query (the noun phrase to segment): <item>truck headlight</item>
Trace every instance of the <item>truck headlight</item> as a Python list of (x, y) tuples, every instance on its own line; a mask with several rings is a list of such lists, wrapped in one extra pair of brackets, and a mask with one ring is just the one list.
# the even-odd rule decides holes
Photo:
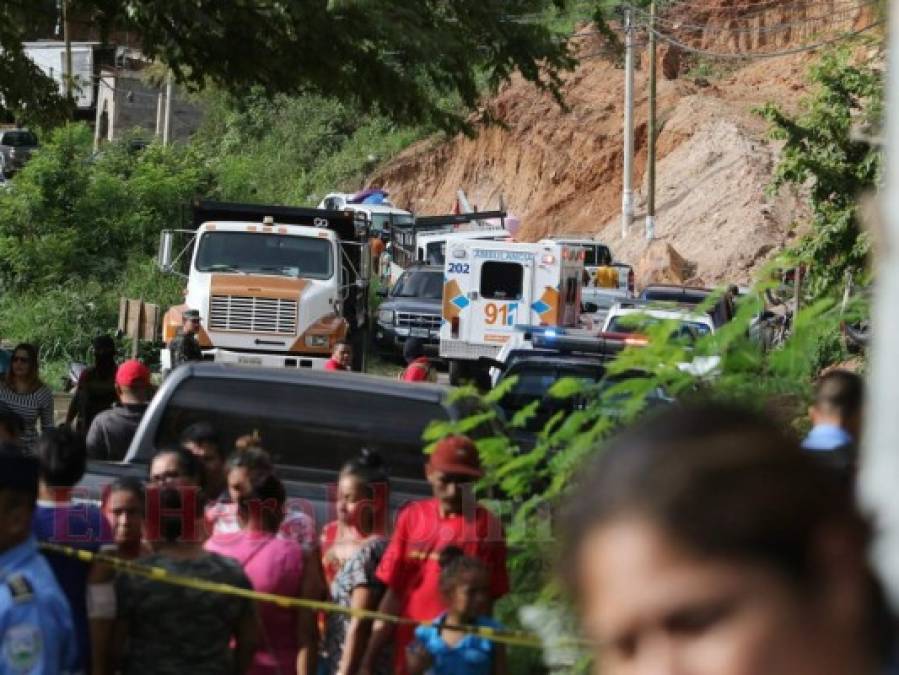
[(305, 337), (305, 343), (307, 347), (320, 348), (327, 347), (329, 343), (329, 337), (326, 335), (309, 335)]
[(385, 309), (383, 310), (379, 310), (378, 315), (378, 319), (379, 323), (386, 324), (392, 324), (394, 320), (394, 310)]

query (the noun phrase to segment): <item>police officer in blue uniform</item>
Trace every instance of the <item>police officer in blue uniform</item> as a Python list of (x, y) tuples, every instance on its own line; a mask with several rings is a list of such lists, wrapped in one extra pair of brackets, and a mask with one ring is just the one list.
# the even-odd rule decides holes
[(38, 464), (35, 458), (24, 455), (16, 445), (0, 442), (0, 675), (41, 675), (58, 674), (67, 675), (76, 673), (78, 655), (73, 621), (68, 603), (57, 583), (49, 565), (40, 553), (32, 531), (32, 518), (38, 490)]

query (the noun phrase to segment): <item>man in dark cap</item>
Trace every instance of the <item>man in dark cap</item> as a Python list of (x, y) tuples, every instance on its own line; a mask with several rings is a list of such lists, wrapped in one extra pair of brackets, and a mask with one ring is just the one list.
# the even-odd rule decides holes
[(101, 335), (94, 339), (92, 346), (93, 350), (94, 364), (86, 369), (80, 377), (66, 416), (66, 424), (71, 426), (75, 422), (74, 428), (82, 437), (86, 435), (94, 418), (99, 413), (110, 408), (116, 403), (115, 378), (117, 365), (115, 358), (116, 352), (114, 340), (108, 335)]
[(185, 362), (202, 360), (202, 352), (196, 338), (201, 326), (201, 319), (199, 311), (195, 309), (186, 309), (182, 315), (182, 328), (168, 346), (171, 358), (171, 365), (173, 369)]
[(51, 673), (70, 674), (78, 671), (78, 654), (74, 625), (69, 605), (44, 557), (39, 553), (36, 540), (32, 533), (32, 521), (38, 489), (38, 460), (24, 455), (19, 447), (6, 443), (0, 443), (0, 673)]

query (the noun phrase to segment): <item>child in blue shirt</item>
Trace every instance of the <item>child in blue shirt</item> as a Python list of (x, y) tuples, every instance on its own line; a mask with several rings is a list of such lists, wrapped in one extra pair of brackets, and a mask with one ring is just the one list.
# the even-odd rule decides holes
[(488, 639), (459, 630), (458, 626), (476, 626), (502, 629), (501, 624), (488, 616), (491, 598), (488, 570), (482, 561), (465, 555), (457, 546), (448, 546), (441, 552), (439, 562), (441, 569), (439, 587), (448, 611), (436, 618), (433, 626), (422, 626), (416, 629), (415, 638), (406, 653), (408, 675), (507, 675), (505, 650), (503, 646)]

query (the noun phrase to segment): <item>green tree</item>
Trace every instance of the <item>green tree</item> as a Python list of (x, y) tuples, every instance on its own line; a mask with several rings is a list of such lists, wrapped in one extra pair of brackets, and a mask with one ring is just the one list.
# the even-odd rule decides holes
[[(363, 110), (378, 110), (403, 123), (428, 122), (445, 129), (467, 128), (467, 115), (477, 108), (482, 77), (493, 87), (507, 80), (516, 72), (560, 98), (561, 73), (575, 63), (566, 41), (543, 22), (518, 19), (539, 14), (565, 0), (447, 0), (412, 2), (404, 0), (163, 0), (69, 0), (72, 10), (91, 17), (104, 29), (130, 30), (140, 37), (144, 53), (171, 66), (178, 80), (201, 88), (210, 82), (237, 93), (259, 84), (267, 93), (315, 93), (336, 98)], [(47, 18), (48, 6), (42, 2), (11, 0), (0, 15), (0, 50), (20, 66), (18, 71), (0, 69), (0, 94), (12, 109), (36, 110), (20, 77), (23, 27)], [(46, 88), (47, 80), (30, 69), (34, 87)], [(443, 105), (447, 92), (458, 98), (459, 107)]]
[(155, 143), (138, 154), (130, 149), (127, 140), (106, 146), (99, 156), (91, 156), (91, 132), (84, 124), (69, 124), (55, 130), (41, 149), (15, 178), (12, 189), (0, 193), (0, 279), (7, 290), (36, 291), (49, 288), (74, 278), (115, 279), (132, 257), (149, 256), (155, 251), (159, 231), (166, 225), (179, 225), (183, 216), (182, 211), (196, 195), (207, 193), (211, 177), (203, 162), (190, 147), (163, 147)]
[(815, 93), (803, 102), (801, 114), (793, 118), (771, 103), (760, 111), (772, 125), (771, 137), (784, 141), (782, 156), (775, 172), (773, 190), (791, 184), (808, 190), (812, 209), (811, 231), (796, 248), (795, 256), (810, 268), (808, 293), (815, 296), (842, 282), (847, 269), (860, 276), (865, 273), (870, 241), (860, 228), (858, 198), (881, 185), (884, 152), (880, 148), (854, 134), (853, 130), (879, 129), (883, 113), (883, 88), (882, 73), (870, 64), (852, 65), (850, 51), (845, 48), (828, 53), (811, 70), (811, 80), (816, 89)]

